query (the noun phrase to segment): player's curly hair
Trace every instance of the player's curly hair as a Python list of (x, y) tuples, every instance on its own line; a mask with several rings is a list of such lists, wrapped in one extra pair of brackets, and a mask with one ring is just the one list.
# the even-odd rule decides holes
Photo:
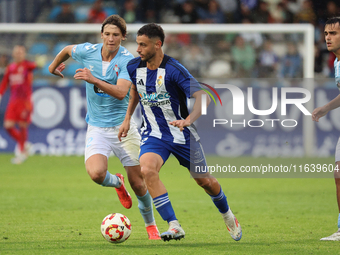
[(327, 25), (339, 23), (340, 26), (340, 16), (335, 16), (337, 17), (332, 17), (327, 20), (325, 24)]
[(105, 25), (109, 24), (114, 25), (116, 25), (120, 30), (124, 38), (126, 37), (127, 33), (126, 23), (124, 19), (118, 15), (111, 15), (104, 20), (102, 24), (101, 31), (103, 33)]
[(137, 35), (138, 36), (144, 35), (148, 37), (149, 38), (156, 38), (156, 37), (160, 39), (163, 47), (163, 45), (165, 36), (162, 27), (154, 23), (150, 23), (150, 24), (145, 25), (138, 30)]

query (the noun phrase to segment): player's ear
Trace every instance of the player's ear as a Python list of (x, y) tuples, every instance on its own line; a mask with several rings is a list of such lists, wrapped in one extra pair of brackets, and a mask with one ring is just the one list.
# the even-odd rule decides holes
[(155, 46), (156, 44), (156, 48), (159, 49), (162, 47), (162, 43), (161, 40), (157, 40)]
[(101, 33), (101, 39), (103, 39), (103, 33)]

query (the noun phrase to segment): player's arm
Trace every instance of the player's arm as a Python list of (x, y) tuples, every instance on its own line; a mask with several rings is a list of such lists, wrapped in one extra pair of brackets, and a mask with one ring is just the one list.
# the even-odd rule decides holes
[(50, 73), (61, 77), (62, 79), (64, 76), (61, 72), (65, 69), (65, 65), (66, 64), (62, 63), (69, 59), (72, 55), (72, 48), (76, 45), (69, 45), (65, 47), (56, 55), (56, 56), (52, 62), (49, 67), (49, 71)]
[(81, 68), (76, 70), (76, 74), (74, 76), (75, 79), (79, 80), (83, 80), (91, 84), (92, 84), (106, 93), (111, 96), (116, 98), (120, 100), (123, 100), (127, 94), (129, 90), (131, 83), (131, 81), (124, 79), (119, 79), (118, 78), (116, 86), (101, 80), (93, 76), (91, 72), (88, 68)]
[(202, 90), (198, 90), (200, 91), (197, 91), (191, 96), (195, 98), (195, 102), (193, 106), (193, 108), (191, 112), (187, 117), (187, 118), (183, 120), (178, 120), (168, 123), (176, 127), (180, 128), (180, 131), (183, 131), (185, 126), (186, 127), (189, 126), (193, 123), (201, 116), (202, 102), (202, 96), (204, 93), (207, 99), (207, 106), (209, 105), (211, 100), (209, 96)]
[(133, 83), (130, 90), (129, 102), (125, 118), (119, 129), (118, 138), (121, 142), (121, 137), (126, 137), (128, 132), (130, 128), (130, 121), (133, 114), (136, 108), (139, 101), (139, 99), (136, 87)]
[(4, 75), (2, 80), (0, 84), (0, 101), (1, 103), (2, 96), (5, 92), (9, 83), (9, 71), (8, 67), (7, 67)]
[(318, 122), (320, 118), (324, 116), (330, 111), (339, 107), (340, 107), (340, 93), (338, 96), (325, 105), (321, 107), (316, 108), (312, 113), (312, 120)]

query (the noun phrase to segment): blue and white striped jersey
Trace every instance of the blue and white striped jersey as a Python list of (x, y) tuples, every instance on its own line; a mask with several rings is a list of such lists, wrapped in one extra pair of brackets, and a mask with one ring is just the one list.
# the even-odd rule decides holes
[(336, 58), (334, 62), (335, 76), (335, 82), (339, 90), (340, 90), (340, 61)]
[[(103, 44), (95, 44), (86, 43), (75, 45), (72, 50), (72, 58), (81, 63), (90, 70), (93, 76), (111, 84), (116, 85), (118, 79), (123, 79), (131, 81), (126, 68), (127, 62), (133, 59), (133, 55), (123, 47), (121, 45), (116, 55), (110, 62), (103, 62), (102, 60), (101, 51)], [(92, 84), (86, 82), (86, 93), (87, 107), (86, 122), (92, 126), (101, 127), (111, 127), (120, 125), (123, 121), (125, 117), (128, 103), (129, 93), (123, 100), (119, 100), (107, 94), (100, 90)]]
[(189, 144), (192, 137), (199, 141), (199, 137), (193, 124), (186, 128), (181, 133), (180, 129), (169, 124), (169, 122), (176, 120), (185, 119), (188, 115), (187, 98), (190, 98), (194, 92), (201, 90), (201, 86), (193, 76), (189, 73), (187, 69), (176, 60), (166, 55), (165, 54), (161, 65), (155, 70), (148, 69), (145, 61), (141, 61), (140, 57), (133, 59), (128, 63), (127, 68), (132, 82), (136, 85), (139, 96), (143, 118), (142, 135), (142, 139), (149, 136), (158, 138), (162, 140), (180, 144)]

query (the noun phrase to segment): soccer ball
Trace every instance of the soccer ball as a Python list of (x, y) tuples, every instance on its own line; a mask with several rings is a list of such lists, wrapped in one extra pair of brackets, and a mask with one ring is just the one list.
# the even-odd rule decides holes
[(108, 241), (114, 243), (121, 243), (127, 240), (129, 237), (131, 233), (131, 225), (130, 221), (125, 215), (118, 213), (114, 213), (106, 216), (103, 220), (101, 226), (101, 232), (104, 238)]

